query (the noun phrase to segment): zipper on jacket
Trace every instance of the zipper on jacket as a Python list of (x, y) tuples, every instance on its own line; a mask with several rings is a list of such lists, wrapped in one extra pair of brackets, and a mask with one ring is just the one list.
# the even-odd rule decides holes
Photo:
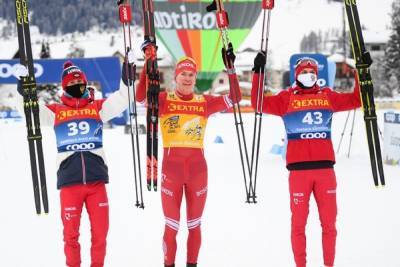
[(86, 184), (86, 174), (85, 161), (84, 159), (83, 152), (80, 152), (81, 154), (82, 171), (82, 176), (83, 184)]

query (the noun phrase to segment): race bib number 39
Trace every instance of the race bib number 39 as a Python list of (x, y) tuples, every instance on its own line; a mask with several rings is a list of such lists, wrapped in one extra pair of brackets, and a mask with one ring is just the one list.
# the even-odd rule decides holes
[(94, 149), (102, 147), (102, 123), (95, 119), (83, 119), (79, 120), (69, 121), (59, 124), (55, 127), (55, 131), (56, 135), (58, 152), (75, 151), (85, 151)]
[(322, 110), (307, 110), (295, 112), (290, 113), (283, 117), (284, 121), (288, 139), (331, 139), (331, 133), (332, 111), (324, 109)]

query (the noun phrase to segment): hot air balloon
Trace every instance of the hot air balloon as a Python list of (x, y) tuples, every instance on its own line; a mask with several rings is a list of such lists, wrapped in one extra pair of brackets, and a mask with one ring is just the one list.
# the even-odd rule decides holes
[[(224, 69), (220, 51), (222, 46), (220, 33), (217, 27), (215, 13), (206, 11), (206, 7), (212, 1), (196, 0), (154, 0), (154, 14), (156, 33), (158, 38), (164, 45), (176, 62), (183, 56), (189, 56), (195, 59), (197, 63), (199, 71), (196, 86), (199, 91), (204, 91), (210, 89), (212, 83), (219, 72)], [(232, 0), (224, 2), (224, 6), (229, 15), (229, 36), (235, 48), (238, 48), (247, 36), (258, 17), (261, 11), (261, 5), (259, 0)]]

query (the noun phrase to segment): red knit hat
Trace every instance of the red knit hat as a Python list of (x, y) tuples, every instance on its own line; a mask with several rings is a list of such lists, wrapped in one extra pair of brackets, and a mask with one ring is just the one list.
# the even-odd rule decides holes
[(83, 80), (86, 85), (87, 83), (87, 79), (85, 74), (80, 68), (75, 65), (70, 61), (66, 61), (63, 66), (62, 81), (62, 88), (65, 90), (69, 82), (78, 79)]
[(297, 77), (304, 69), (309, 68), (313, 69), (315, 72), (317, 76), (318, 74), (318, 63), (315, 59), (307, 57), (303, 57), (305, 58), (299, 58), (301, 59), (297, 60), (295, 68), (295, 76), (297, 80)]
[(184, 71), (191, 71), (195, 73), (197, 73), (197, 67), (196, 63), (194, 59), (189, 57), (183, 57), (177, 62), (175, 70), (175, 77)]

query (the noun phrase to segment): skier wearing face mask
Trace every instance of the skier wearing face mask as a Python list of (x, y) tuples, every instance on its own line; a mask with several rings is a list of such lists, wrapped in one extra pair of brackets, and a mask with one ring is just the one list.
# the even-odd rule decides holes
[[(361, 105), (359, 84), (357, 74), (355, 80), (354, 92), (348, 93), (338, 93), (327, 87), (321, 88), (317, 85), (318, 75), (318, 62), (311, 58), (302, 58), (297, 61), (295, 69), (295, 84), (273, 96), (263, 96), (262, 112), (282, 117), (284, 123), (288, 141), (286, 157), (286, 166), (289, 171), (290, 206), (292, 214), (291, 225), (291, 239), (294, 258), (297, 267), (306, 267), (306, 241), (305, 230), (309, 208), (309, 200), (312, 192), (317, 203), (322, 229), (323, 258), (325, 266), (330, 267), (334, 265), (336, 237), (337, 233), (335, 224), (337, 212), (336, 195), (336, 179), (334, 170), (335, 158), (331, 138), (331, 126), (333, 113), (357, 108)], [(256, 109), (257, 95), (257, 87), (259, 79), (263, 79), (266, 58), (264, 52), (259, 52), (255, 58), (253, 71), (252, 106)]]
[[(70, 61), (64, 63), (61, 79), (63, 94), (61, 98), (61, 103), (57, 103), (45, 105), (39, 105), (40, 111), (40, 121), (42, 125), (53, 125), (57, 143), (57, 187), (60, 191), (61, 218), (63, 223), (64, 251), (66, 258), (66, 267), (81, 267), (81, 257), (79, 239), (80, 218), (84, 204), (89, 215), (91, 236), (91, 267), (103, 267), (106, 253), (106, 242), (109, 224), (109, 214), (108, 199), (105, 184), (109, 183), (108, 169), (103, 148), (103, 136), (102, 131), (103, 123), (121, 114), (128, 106), (128, 88), (122, 88), (112, 94), (106, 99), (95, 100), (93, 89), (89, 89), (85, 73)], [(28, 76), (28, 70), (22, 65), (16, 69), (14, 74), (17, 78)], [(134, 57), (133, 53), (128, 53), (128, 62), (133, 62)], [(18, 91), (22, 96), (22, 88), (19, 82)], [(22, 107), (22, 103), (18, 106)]]

